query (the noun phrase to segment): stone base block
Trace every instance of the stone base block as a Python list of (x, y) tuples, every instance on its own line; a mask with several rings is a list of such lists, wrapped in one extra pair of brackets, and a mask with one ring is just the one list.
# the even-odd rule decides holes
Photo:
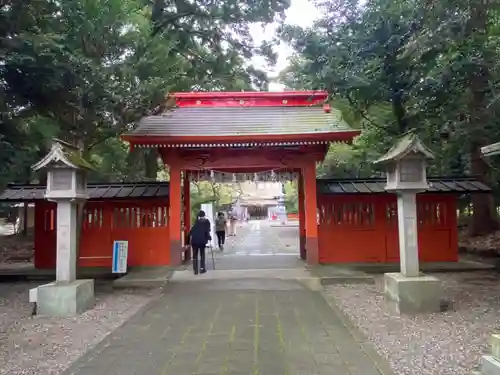
[(385, 295), (390, 307), (398, 314), (416, 313), (421, 312), (440, 312), (441, 284), (437, 278), (431, 276), (423, 275), (416, 277), (407, 277), (399, 273), (387, 273), (384, 275)]
[(90, 279), (84, 279), (82, 280), (76, 280), (72, 282), (64, 283), (53, 283), (40, 286), (37, 292), (37, 313), (42, 315), (55, 316), (69, 316), (81, 313), (93, 307), (95, 303), (94, 294), (94, 280)]
[(315, 277), (312, 277), (308, 278), (298, 278), (298, 281), (302, 283), (305, 287), (313, 291), (322, 291), (323, 287), (319, 278)]
[(500, 362), (493, 357), (494, 356), (483, 356), (481, 360), (481, 374), (486, 375), (500, 375)]
[(500, 334), (492, 334), (490, 338), (491, 351), (491, 355), (496, 359), (499, 361), (500, 361)]

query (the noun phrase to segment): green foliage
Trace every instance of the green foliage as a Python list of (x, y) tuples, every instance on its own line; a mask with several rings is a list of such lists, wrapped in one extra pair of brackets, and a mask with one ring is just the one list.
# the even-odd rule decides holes
[(182, 56), (186, 64), (187, 76), (199, 83), (197, 89), (202, 90), (228, 90), (228, 86), (238, 90), (252, 87), (267, 88), (267, 78), (265, 73), (250, 65), (244, 63), (256, 54), (264, 55), (271, 62), (275, 62), (276, 58), (269, 43), (264, 43), (260, 46), (255, 46), (250, 31), (250, 24), (255, 23), (267, 24), (275, 21), (279, 22), (283, 20), (284, 12), (290, 5), (290, 0), (265, 1), (257, 0), (201, 0), (195, 1), (175, 0), (154, 0), (152, 10), (153, 34), (166, 33), (179, 42), (174, 50)]
[(7, 182), (43, 180), (44, 176), (33, 176), (29, 167), (46, 153), (54, 136), (79, 144), (84, 150), (84, 156), (98, 164), (98, 170), (91, 174), (92, 179), (100, 181), (131, 180), (164, 178), (165, 171), (161, 169), (156, 151), (129, 153), (125, 145), (116, 138), (119, 134), (132, 128), (142, 116), (161, 112), (167, 106), (165, 94), (174, 91), (213, 90), (246, 90), (267, 87), (267, 75), (246, 63), (251, 56), (258, 53), (274, 60), (271, 45), (253, 46), (248, 26), (252, 21), (265, 23), (280, 19), (289, 3), (283, 0), (271, 3), (262, 1), (240, 2), (229, 1), (175, 2), (160, 0), (147, 3), (141, 0), (27, 0), (23, 2), (8, 0), (0, 3), (0, 190)]
[(284, 197), (285, 201), (284, 202), (287, 214), (288, 213), (298, 213), (298, 194), (297, 183), (296, 181), (292, 182), (288, 181), (289, 182), (284, 183), (284, 192), (285, 196)]
[[(378, 173), (368, 165), (378, 155), (386, 151), (399, 135), (411, 129), (415, 130), (437, 155), (437, 160), (430, 168), (430, 174), (446, 175), (471, 173), (490, 185), (500, 177), (498, 173), (498, 160), (492, 160), (493, 167), (480, 156), (480, 147), (500, 139), (498, 91), (500, 80), (499, 2), (482, 0), (422, 2), (403, 0), (371, 0), (362, 3), (357, 0), (318, 1), (324, 16), (312, 27), (305, 29), (288, 26), (282, 28), (281, 37), (292, 44), (296, 52), (288, 69), (280, 75), (282, 82), (295, 88), (326, 89), (331, 93), (333, 104), (349, 104), (343, 111), (348, 122), (364, 132), (351, 147), (333, 147), (321, 171), (321, 175), (338, 176), (370, 176)], [(498, 228), (493, 202), (487, 195), (474, 197), (474, 232), (487, 231)]]
[(201, 208), (201, 205), (205, 203), (213, 203), (214, 207), (214, 213), (223, 210), (223, 207), (233, 204), (236, 192), (239, 188), (238, 184), (223, 184), (204, 181), (199, 182), (193, 182), (190, 184), (191, 190), (190, 198), (191, 210), (191, 220), (194, 221), (198, 212)]

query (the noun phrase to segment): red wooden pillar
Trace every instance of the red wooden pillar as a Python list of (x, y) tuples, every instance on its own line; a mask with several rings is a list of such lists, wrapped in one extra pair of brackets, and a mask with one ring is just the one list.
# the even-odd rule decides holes
[(299, 221), (299, 242), (300, 258), (306, 260), (306, 250), (305, 243), (306, 239), (305, 226), (305, 218), (304, 195), (304, 180), (302, 171), (300, 171), (298, 181), (298, 199)]
[(310, 160), (302, 169), (304, 181), (304, 194), (305, 198), (304, 200), (305, 214), (306, 258), (307, 264), (315, 265), (319, 263), (319, 249), (318, 236), (317, 213), (317, 203), (316, 180), (316, 164), (314, 160)]
[[(189, 171), (185, 170), (183, 176), (183, 194), (184, 202), (183, 209), (184, 207), (183, 216), (183, 220), (184, 226), (183, 230), (185, 242), (186, 243), (191, 224), (191, 216), (190, 193), (190, 188)], [(186, 249), (184, 255), (184, 260), (188, 262), (191, 258), (191, 249)]]
[(458, 246), (459, 242), (458, 233), (457, 203), (458, 196), (450, 195), (447, 199), (447, 221), (448, 219), (447, 225), (450, 229), (450, 243), (451, 249), (449, 261), (454, 261), (454, 262), (458, 261)]
[(170, 246), (170, 255), (171, 265), (180, 265), (182, 261), (181, 224), (182, 204), (182, 192), (181, 190), (182, 186), (181, 167), (174, 161), (170, 164), (169, 199), (169, 224)]

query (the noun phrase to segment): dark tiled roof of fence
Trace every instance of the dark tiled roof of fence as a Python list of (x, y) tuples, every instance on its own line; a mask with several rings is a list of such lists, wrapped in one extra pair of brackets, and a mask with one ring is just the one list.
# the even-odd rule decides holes
[[(136, 183), (120, 183), (100, 184), (90, 183), (88, 186), (89, 199), (94, 200), (125, 199), (138, 198), (146, 198), (169, 197), (169, 182), (138, 182)], [(11, 184), (0, 195), (0, 201), (9, 202), (20, 202), (25, 201), (44, 200), (46, 185), (21, 185)]]
[[(364, 194), (385, 193), (385, 186), (386, 180), (383, 178), (373, 178), (369, 179), (317, 179), (318, 192), (322, 194)], [(433, 177), (428, 179), (430, 187), (427, 192), (434, 193), (479, 193), (490, 192), (492, 189), (476, 179), (467, 177), (457, 178), (445, 178)]]

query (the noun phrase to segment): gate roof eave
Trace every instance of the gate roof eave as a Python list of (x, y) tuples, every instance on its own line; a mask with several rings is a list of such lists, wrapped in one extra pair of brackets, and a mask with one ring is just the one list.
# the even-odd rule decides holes
[(287, 134), (265, 134), (241, 135), (237, 136), (231, 135), (209, 136), (179, 136), (141, 135), (128, 134), (122, 136), (122, 139), (135, 146), (149, 148), (165, 147), (170, 148), (217, 148), (254, 147), (258, 146), (265, 147), (300, 146), (335, 143), (336, 142), (351, 143), (354, 138), (362, 133), (358, 130), (351, 130), (313, 133)]

